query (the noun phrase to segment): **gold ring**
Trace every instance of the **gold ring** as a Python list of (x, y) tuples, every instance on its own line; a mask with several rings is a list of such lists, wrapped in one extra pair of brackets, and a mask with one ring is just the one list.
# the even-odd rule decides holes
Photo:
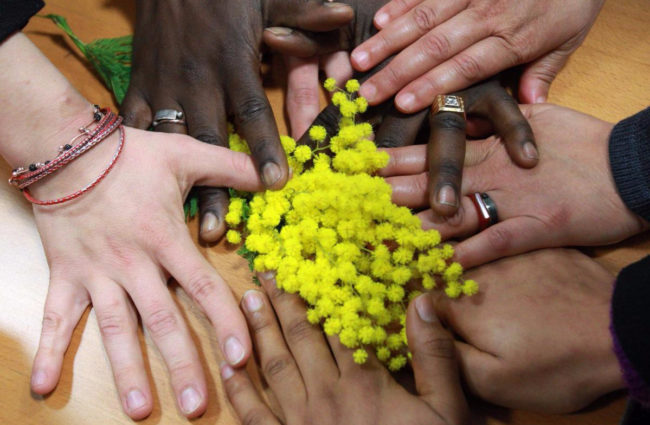
[(462, 114), (464, 118), (465, 116), (464, 100), (461, 96), (449, 95), (437, 95), (432, 105), (431, 110), (431, 114), (437, 114), (441, 112), (450, 112)]

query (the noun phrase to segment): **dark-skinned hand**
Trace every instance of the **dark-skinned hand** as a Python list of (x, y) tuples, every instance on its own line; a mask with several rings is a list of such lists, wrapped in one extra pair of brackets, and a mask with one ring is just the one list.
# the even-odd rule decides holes
[[(239, 132), (248, 141), (256, 166), (266, 187), (276, 189), (284, 186), (289, 174), (288, 167), (270, 105), (265, 95), (260, 75), (260, 51), (263, 29), (267, 26), (286, 26), (312, 31), (329, 31), (352, 20), (352, 11), (348, 6), (338, 3), (329, 3), (322, 0), (224, 0), (209, 2), (194, 0), (138, 0), (131, 84), (121, 109), (125, 124), (139, 128), (149, 128), (156, 110), (174, 109), (184, 112), (187, 127), (177, 124), (161, 124), (155, 130), (167, 132), (185, 132), (200, 140), (214, 145), (227, 146), (227, 119), (232, 116)], [(207, 187), (199, 189), (199, 201), (202, 239), (209, 242), (218, 240), (225, 230), (224, 218), (228, 203), (227, 190)]]
[[(414, 144), (423, 127), (428, 124), (431, 130), (428, 138), (427, 161), (431, 171), (427, 190), (431, 207), (440, 216), (453, 216), (459, 208), (463, 164), (465, 153), (466, 123), (461, 114), (443, 112), (433, 115), (423, 111), (410, 115), (403, 114), (395, 108), (394, 101), (390, 100), (368, 110), (363, 119), (372, 123), (375, 129), (377, 145), (381, 147), (396, 147)], [(502, 139), (516, 164), (528, 168), (536, 165), (538, 157), (532, 130), (518, 108), (516, 102), (497, 80), (490, 80), (457, 93), (464, 98), (468, 118), (480, 118), (479, 122), (470, 121), (469, 132), (472, 136), (486, 136), (485, 130), (493, 129)], [(287, 29), (269, 28), (264, 33), (264, 42), (274, 50), (299, 57), (309, 57), (353, 48), (374, 34), (373, 15), (387, 1), (383, 0), (346, 0), (355, 11), (355, 19), (349, 24), (337, 30), (321, 33), (307, 32)], [(325, 127), (330, 135), (335, 133), (339, 119), (336, 106), (330, 105), (316, 119), (314, 123)], [(356, 75), (363, 82), (381, 69), (388, 61), (366, 73)], [(307, 134), (299, 142), (309, 143)], [(489, 124), (486, 129), (485, 120)]]

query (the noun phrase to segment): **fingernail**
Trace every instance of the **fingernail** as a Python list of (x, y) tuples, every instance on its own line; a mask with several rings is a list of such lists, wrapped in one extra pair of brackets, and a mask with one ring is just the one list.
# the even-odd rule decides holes
[(146, 400), (143, 394), (140, 390), (134, 389), (129, 392), (126, 399), (127, 407), (129, 411), (134, 411), (142, 407), (146, 404)]
[(345, 4), (341, 3), (333, 2), (325, 2), (323, 5), (326, 7), (336, 9), (341, 9), (346, 8), (344, 9), (349, 9), (349, 6)]
[(224, 348), (225, 355), (227, 360), (231, 365), (235, 365), (239, 363), (243, 359), (245, 354), (244, 349), (242, 345), (239, 340), (235, 337), (231, 337), (226, 340)]
[(439, 189), (438, 193), (437, 200), (439, 204), (451, 206), (456, 207), (458, 206), (458, 200), (454, 189), (450, 184), (445, 184)]
[(46, 382), (47, 376), (45, 372), (41, 370), (37, 370), (32, 374), (31, 385), (34, 387), (38, 387), (43, 386)]
[(387, 14), (383, 12), (381, 13), (380, 13), (375, 16), (375, 24), (380, 27), (382, 27), (387, 23), (389, 18)]
[(233, 376), (235, 372), (233, 368), (225, 362), (220, 363), (220, 371), (222, 379), (225, 381), (229, 379)]
[(359, 93), (362, 97), (366, 98), (369, 102), (372, 102), (376, 96), (377, 92), (377, 89), (375, 85), (371, 83), (365, 82), (361, 87)]
[(416, 311), (421, 320), (427, 323), (433, 323), (437, 322), (437, 318), (430, 295), (426, 294), (423, 294), (415, 299), (415, 305)]
[(535, 103), (537, 104), (542, 103), (546, 103), (547, 100), (545, 96), (540, 96), (536, 98)]
[(272, 162), (268, 162), (268, 163), (264, 165), (262, 172), (262, 176), (264, 183), (267, 187), (273, 186), (281, 177), (281, 173), (280, 169), (276, 164)]
[(260, 273), (259, 276), (262, 280), (269, 281), (273, 280), (275, 277), (275, 272), (271, 271), (267, 271), (267, 272)]
[(186, 414), (190, 414), (194, 412), (200, 405), (202, 401), (202, 398), (198, 392), (192, 387), (187, 387), (181, 394), (181, 407), (182, 411)]
[(352, 57), (353, 60), (360, 66), (365, 68), (367, 65), (369, 60), (369, 56), (367, 52), (362, 50), (361, 51), (357, 51), (353, 52)]
[(266, 30), (277, 36), (287, 36), (293, 34), (294, 31), (292, 29), (284, 27), (268, 27), (270, 28), (266, 28)]
[(247, 290), (243, 296), (244, 300), (244, 304), (246, 309), (249, 313), (253, 313), (257, 312), (262, 308), (263, 304), (262, 300), (261, 295), (258, 291), (252, 290)]
[(538, 154), (537, 150), (534, 145), (530, 142), (526, 142), (523, 147), (523, 151), (525, 156), (530, 159), (538, 159)]
[(413, 109), (414, 108), (415, 100), (416, 100), (414, 95), (410, 93), (406, 93), (397, 97), (396, 101), (399, 107), (404, 110), (409, 111)]
[(217, 227), (218, 221), (218, 219), (215, 214), (209, 212), (204, 215), (201, 225), (201, 231), (202, 233), (206, 232), (210, 232), (214, 231)]

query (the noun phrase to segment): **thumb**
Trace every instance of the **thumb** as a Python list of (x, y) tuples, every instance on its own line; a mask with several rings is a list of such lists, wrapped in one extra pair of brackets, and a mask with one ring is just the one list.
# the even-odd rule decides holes
[(522, 103), (545, 103), (547, 100), (550, 86), (557, 75), (567, 62), (570, 52), (563, 50), (555, 50), (538, 59), (527, 66), (520, 80), (519, 96)]
[(449, 424), (458, 424), (463, 423), (468, 411), (467, 403), (461, 385), (457, 363), (455, 342), (451, 335), (438, 320), (430, 294), (423, 294), (412, 301), (408, 307), (406, 328), (409, 347), (412, 354), (412, 363), (417, 391), (421, 398)]
[(180, 177), (186, 179), (191, 186), (228, 187), (244, 191), (251, 192), (264, 190), (264, 186), (257, 171), (255, 164), (250, 156), (240, 152), (236, 152), (224, 147), (212, 145), (196, 140), (188, 136), (171, 134), (165, 136), (177, 138), (170, 145), (170, 150), (173, 148), (172, 165)]

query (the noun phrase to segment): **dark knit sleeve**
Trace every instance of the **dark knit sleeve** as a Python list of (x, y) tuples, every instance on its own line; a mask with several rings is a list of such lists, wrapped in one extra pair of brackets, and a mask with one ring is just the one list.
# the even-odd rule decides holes
[(30, 18), (34, 15), (44, 6), (44, 2), (41, 0), (0, 0), (0, 42), (4, 41), (11, 34), (22, 29), (26, 25)]
[(618, 123), (614, 128), (610, 136), (609, 147), (610, 164), (614, 180), (619, 194), (626, 205), (631, 211), (650, 222), (650, 107), (643, 111)]
[(624, 379), (630, 391), (631, 397), (646, 407), (650, 407), (650, 255), (644, 259), (623, 269), (617, 279), (612, 299), (611, 314), (611, 329), (614, 345), (614, 349), (622, 369)]

